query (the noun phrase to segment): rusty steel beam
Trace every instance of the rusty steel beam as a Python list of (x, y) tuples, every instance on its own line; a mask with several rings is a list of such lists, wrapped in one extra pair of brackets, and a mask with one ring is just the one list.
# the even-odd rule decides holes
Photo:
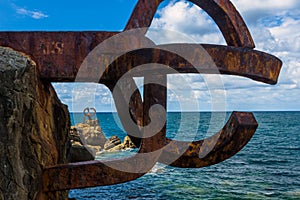
[(81, 64), (86, 57), (98, 44), (111, 37), (119, 33), (117, 32), (0, 32), (0, 46), (9, 47), (17, 51), (19, 51), (28, 55), (36, 62), (38, 68), (41, 73), (42, 78), (48, 77), (50, 81), (64, 82), (68, 81), (73, 82), (79, 69)]
[(256, 130), (258, 126), (258, 124), (253, 114), (251, 113), (233, 112), (226, 124), (220, 132), (206, 139), (198, 141), (190, 142), (174, 141), (170, 139), (167, 139), (166, 147), (160, 157), (159, 162), (170, 165), (175, 167), (186, 168), (199, 168), (208, 166), (222, 162), (227, 159), (233, 156), (237, 153), (250, 141)]
[[(213, 19), (220, 29), (226, 41), (229, 46), (253, 48), (255, 47), (252, 37), (244, 21), (241, 16), (232, 3), (228, 0), (187, 0), (197, 5), (209, 14)], [(138, 28), (150, 27), (153, 18), (159, 6), (163, 0), (139, 0), (126, 26), (125, 30), (128, 30)]]
[(232, 46), (250, 48), (255, 48), (255, 45), (251, 35), (243, 19), (230, 0), (210, 0), (206, 1), (202, 0), (188, 0), (204, 9), (214, 20), (218, 26), (222, 33), (226, 41), (228, 46)]
[[(269, 54), (262, 52), (250, 49), (217, 45), (182, 44), (171, 44), (169, 45), (159, 45), (152, 48), (134, 50), (123, 55), (118, 58), (108, 67), (100, 81), (102, 81), (110, 79), (117, 80), (127, 72), (138, 66), (149, 63), (157, 63), (166, 65), (175, 70), (172, 71), (166, 69), (166, 73), (190, 73), (213, 74), (222, 74), (243, 76), (258, 81), (270, 84), (277, 84), (278, 79), (282, 64), (281, 60)], [(143, 68), (142, 73), (146, 70), (152, 71), (156, 68)], [(199, 66), (195, 66), (191, 63), (199, 63)], [(141, 76), (137, 71), (134, 76)], [(180, 56), (183, 51), (185, 56), (185, 57)], [(177, 51), (179, 48), (180, 52)]]
[[(129, 20), (126, 25), (124, 30), (129, 30), (139, 28), (145, 28), (150, 27), (156, 11), (157, 11), (158, 7), (161, 3), (164, 0), (150, 0), (152, 1), (146, 0), (139, 0), (136, 5), (133, 11)], [(146, 32), (143, 33), (146, 34)]]
[[(36, 63), (41, 73), (41, 77), (54, 82), (73, 82), (80, 67), (84, 59), (97, 45), (120, 32), (97, 32), (92, 32), (0, 32), (0, 46), (10, 47), (16, 50), (24, 53), (30, 56)], [(220, 1), (212, 0), (203, 1), (197, 0), (190, 1), (203, 8), (216, 22), (221, 30), (229, 46), (254, 48), (254, 44), (250, 33), (240, 15), (229, 0)], [(125, 30), (136, 28), (150, 27), (155, 12), (162, 1), (160, 0), (155, 1), (139, 0), (131, 17), (126, 26)]]
[[(162, 51), (165, 49), (180, 49), (185, 52), (189, 52), (189, 57), (201, 63), (203, 58), (202, 51), (204, 48), (215, 63), (221, 74), (238, 75), (247, 77), (254, 80), (276, 85), (282, 64), (278, 58), (269, 54), (251, 49), (217, 45), (199, 44), (172, 44), (170, 45), (153, 45), (153, 50), (149, 49), (142, 49), (123, 55), (120, 59), (113, 62), (121, 67), (112, 67), (111, 70), (102, 77), (101, 84), (110, 80), (118, 80), (116, 74), (124, 74), (120, 71), (129, 71), (133, 64), (137, 65), (140, 63), (161, 63), (166, 64), (182, 73), (206, 73), (217, 72), (215, 69), (211, 70), (210, 66), (197, 66), (193, 66), (178, 55), (171, 52)], [(0, 33), (0, 45), (14, 48), (14, 49), (25, 53), (31, 56), (36, 63), (39, 69), (41, 78), (53, 82), (73, 82), (84, 59), (96, 46), (104, 40), (116, 34), (107, 32), (103, 33), (87, 32), (80, 33), (70, 32), (62, 32), (58, 33), (52, 32), (4, 32)], [(87, 81), (92, 74), (87, 73)], [(158, 52), (160, 48), (162, 52)]]
[[(0, 45), (13, 48), (18, 51), (28, 54), (36, 62), (41, 74), (41, 78), (54, 82), (73, 82), (84, 59), (96, 46), (105, 40), (119, 33), (120, 32), (0, 32)], [(212, 0), (203, 1), (197, 0), (190, 1), (202, 8), (215, 20), (223, 34), (229, 46), (242, 47), (247, 47), (244, 49), (239, 49), (241, 55), (244, 51), (249, 52), (248, 48), (254, 48), (254, 44), (250, 33), (240, 15), (233, 5), (229, 0), (220, 1)], [(150, 27), (155, 12), (162, 1), (160, 0), (155, 1), (139, 0), (130, 19), (127, 24), (125, 30), (136, 28)], [(214, 50), (209, 52), (210, 56), (217, 61), (217, 65), (220, 69), (220, 73), (240, 75), (237, 71), (241, 69), (237, 64), (244, 62), (243, 58), (237, 54), (238, 58), (231, 58), (229, 52), (223, 47), (219, 46), (211, 47), (207, 50)], [(273, 84), (276, 83), (279, 72), (277, 59), (265, 62), (264, 56), (259, 56), (259, 62), (260, 66), (256, 67), (256, 71), (260, 70), (269, 72), (274, 77), (271, 79), (258, 71), (258, 75), (244, 74), (244, 76), (260, 81)], [(234, 60), (240, 63), (233, 63), (235, 69), (231, 72), (227, 70)], [(181, 70), (188, 73), (191, 68), (185, 69), (182, 67)], [(111, 80), (109, 76), (105, 79), (103, 77), (103, 81)], [(177, 66), (185, 66), (181, 62)], [(231, 62), (224, 60), (229, 57)], [(219, 56), (220, 51), (222, 51), (223, 56)], [(227, 69), (221, 70), (224, 65)], [(227, 47), (229, 51), (234, 51)], [(253, 61), (253, 59), (245, 59), (247, 60)], [(253, 66), (246, 66), (248, 68)], [(235, 56), (237, 51), (234, 52)], [(271, 69), (273, 66), (274, 70)]]

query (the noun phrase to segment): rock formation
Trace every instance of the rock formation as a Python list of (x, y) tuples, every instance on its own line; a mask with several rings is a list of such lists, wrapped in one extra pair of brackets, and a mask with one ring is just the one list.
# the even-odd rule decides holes
[(120, 138), (117, 137), (117, 136), (113, 136), (105, 143), (104, 148), (104, 150), (108, 150), (113, 148), (121, 144), (121, 142)]
[(129, 148), (137, 148), (131, 140), (129, 136), (126, 136), (123, 143), (121, 143), (121, 140), (116, 136), (112, 136), (107, 142), (104, 147), (104, 149), (108, 152), (113, 152), (123, 150), (125, 150)]
[(68, 136), (70, 124), (69, 114), (66, 106), (61, 103), (56, 94), (51, 84), (40, 80), (35, 63), (25, 56), (12, 50), (6, 48), (0, 47), (0, 164), (0, 200), (13, 200), (18, 199), (22, 200), (31, 199), (67, 199), (67, 192), (42, 193), (42, 188), (41, 177), (44, 166), (45, 167), (67, 162), (68, 140)]
[(124, 138), (124, 140), (123, 144), (125, 149), (130, 148), (137, 148), (133, 142), (130, 138), (131, 137), (127, 136)]
[(104, 134), (103, 133), (101, 128), (97, 119), (93, 120), (91, 120), (84, 123), (77, 124), (77, 125), (71, 128), (76, 129), (77, 132), (83, 142), (84, 143), (93, 146), (99, 146), (103, 148), (103, 147), (107, 140)]
[(89, 120), (85, 122), (87, 123), (81, 123), (71, 127), (71, 140), (72, 146), (70, 152), (70, 162), (79, 162), (83, 161), (94, 160), (97, 152), (104, 148), (104, 144), (105, 144), (107, 140), (102, 131), (97, 119), (93, 120)]

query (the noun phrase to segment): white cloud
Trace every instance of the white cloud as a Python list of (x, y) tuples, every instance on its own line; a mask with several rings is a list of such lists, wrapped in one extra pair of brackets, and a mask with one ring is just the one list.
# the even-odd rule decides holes
[(299, 12), (300, 2), (297, 0), (284, 0), (286, 1), (278, 0), (250, 0), (252, 1), (246, 0), (232, 0), (233, 3), (238, 9), (242, 14), (242, 15), (247, 23), (248, 24), (256, 24), (259, 20), (269, 18), (275, 17), (278, 15), (285, 15), (289, 13), (298, 12)]
[(299, 4), (298, 0), (284, 0), (286, 1), (278, 0), (250, 0), (252, 1), (246, 0), (232, 0), (233, 4), (237, 7), (239, 11), (243, 13), (251, 11), (256, 12), (262, 12), (264, 13), (272, 11), (272, 12), (285, 11), (283, 10), (293, 9), (299, 5)]
[[(184, 2), (180, 2), (176, 3), (172, 3), (167, 6), (160, 11), (159, 10), (159, 14), (164, 17), (163, 18), (157, 19), (154, 20), (154, 25), (158, 28), (163, 28), (169, 30), (176, 30), (181, 32), (184, 31), (187, 33), (191, 34), (207, 32), (211, 32), (214, 30), (210, 28), (211, 27), (205, 25), (209, 24), (213, 26), (212, 22), (206, 17), (199, 7), (195, 6), (190, 6), (188, 3)], [(174, 23), (171, 22), (176, 22)]]
[(252, 1), (246, 0), (235, 0), (231, 1), (242, 11), (253, 10), (276, 10), (289, 9), (296, 5), (298, 1), (296, 0), (284, 0), (286, 1), (278, 0), (250, 0)]
[(46, 18), (49, 16), (40, 11), (32, 11), (22, 8), (17, 8), (16, 10), (17, 14), (24, 15), (24, 16), (28, 16), (34, 19), (41, 19)]
[(179, 2), (171, 1), (167, 6), (158, 11), (159, 18), (155, 18), (152, 23), (151, 28), (161, 30), (165, 30), (165, 32), (161, 32), (157, 35), (150, 34), (149, 37), (158, 43), (175, 42), (187, 42), (191, 43), (193, 40), (198, 42), (205, 41), (208, 43), (225, 43), (224, 39), (221, 37), (221, 33), (218, 28), (208, 15), (197, 6), (196, 5), (192, 5), (186, 2), (180, 1)]
[(91, 83), (52, 83), (59, 97), (64, 104), (68, 105), (70, 111), (77, 112), (81, 112), (87, 107), (91, 107), (96, 108), (97, 111), (102, 112), (106, 112), (111, 110), (111, 109), (115, 110), (115, 105), (114, 105), (111, 93), (108, 88), (103, 85)]

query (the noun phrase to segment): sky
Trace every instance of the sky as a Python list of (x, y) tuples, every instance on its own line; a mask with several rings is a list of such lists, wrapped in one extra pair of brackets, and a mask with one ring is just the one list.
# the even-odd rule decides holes
[[(271, 111), (300, 110), (300, 0), (231, 0), (241, 14), (249, 29), (256, 45), (256, 49), (272, 54), (280, 58), (284, 62), (277, 85), (268, 85), (245, 78), (225, 75), (176, 75), (168, 76), (168, 111), (210, 111), (214, 110), (237, 111)], [(9, 0), (0, 0), (0, 31), (31, 31), (35, 30), (54, 31), (78, 31), (89, 30), (122, 31), (135, 5), (138, 0), (118, 0), (100, 1), (93, 0), (79, 3), (67, 0), (63, 1)], [(198, 7), (185, 1), (167, 0), (159, 8), (152, 23), (151, 28), (161, 30), (175, 31), (178, 34), (152, 34), (149, 30), (148, 37), (157, 43), (194, 42), (226, 45), (224, 40), (218, 28), (208, 15)], [(115, 111), (111, 94), (105, 86), (95, 84), (53, 83), (54, 87), (63, 103), (67, 104), (70, 111), (80, 112), (86, 107), (95, 107), (98, 112)], [(209, 80), (221, 83), (221, 88), (210, 87)], [(183, 78), (189, 88), (182, 88), (178, 87), (182, 82)], [(141, 85), (142, 79), (137, 79), (137, 83)], [(191, 102), (197, 102), (197, 107)]]

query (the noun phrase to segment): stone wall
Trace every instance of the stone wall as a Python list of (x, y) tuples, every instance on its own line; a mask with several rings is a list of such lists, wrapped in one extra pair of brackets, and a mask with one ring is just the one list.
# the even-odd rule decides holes
[(40, 80), (38, 74), (35, 63), (25, 56), (7, 48), (0, 47), (0, 200), (13, 200), (18, 199), (22, 200), (29, 199), (67, 199), (67, 192), (59, 192), (46, 194), (42, 192), (41, 174), (44, 167), (67, 162), (67, 153), (69, 146), (69, 134), (70, 121), (67, 107), (60, 102), (51, 84)]

